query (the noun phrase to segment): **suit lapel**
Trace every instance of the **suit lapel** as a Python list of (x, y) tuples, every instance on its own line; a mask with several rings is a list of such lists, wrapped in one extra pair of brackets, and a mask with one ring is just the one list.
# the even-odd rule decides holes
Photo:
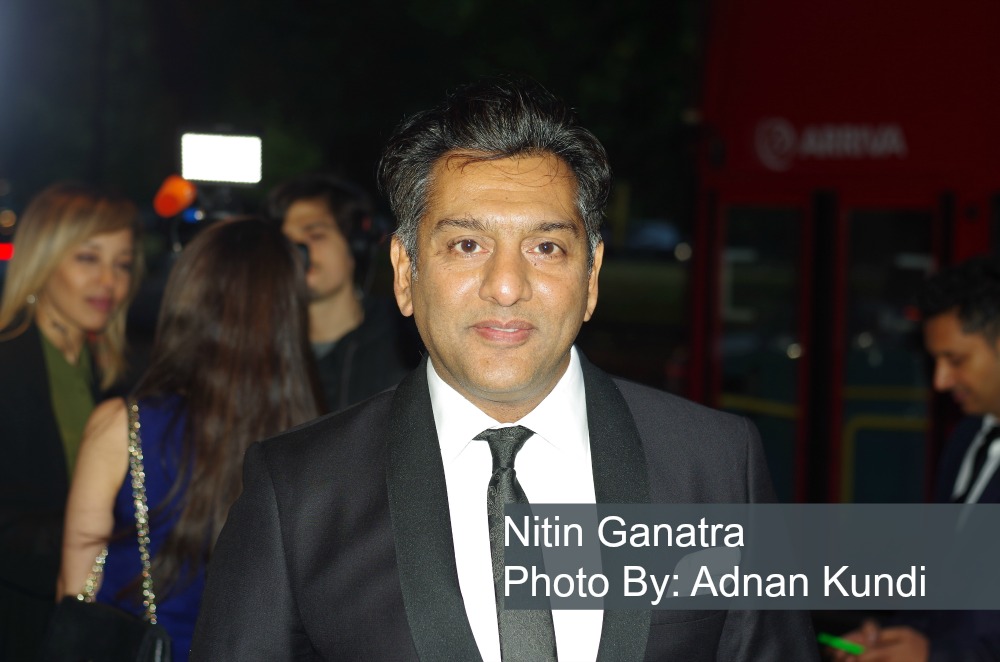
[[(22, 333), (4, 342), (1, 364), (13, 374), (20, 376), (17, 382), (19, 391), (16, 402), (33, 402), (35, 407), (25, 413), (30, 417), (21, 419), (24, 423), (34, 419), (33, 412), (53, 412), (53, 407), (47, 368), (42, 343), (41, 333), (35, 323), (30, 323)], [(39, 428), (31, 431), (35, 440), (37, 463), (35, 468), (54, 489), (58, 489), (64, 500), (68, 491), (70, 477), (67, 470), (65, 451), (60, 430), (54, 415), (45, 415)]]
[[(585, 384), (588, 425), (597, 503), (648, 503), (650, 499), (647, 467), (641, 439), (626, 401), (613, 381), (580, 354)], [(602, 633), (598, 655), (600, 661), (640, 660), (644, 658), (650, 623), (650, 612), (645, 610), (613, 610), (604, 612)]]
[(425, 359), (396, 389), (388, 420), (388, 446), (387, 488), (400, 581), (407, 617), (415, 647), (421, 660), (482, 660), (467, 618), (458, 581), (445, 477), (427, 383)]
[[(396, 388), (388, 422), (388, 444), (387, 489), (402, 593), (408, 621), (416, 649), (421, 660), (482, 660), (465, 611), (458, 581), (444, 472), (426, 379), (426, 360)], [(647, 503), (650, 497), (646, 464), (641, 440), (627, 404), (611, 378), (588, 362), (581, 354), (597, 503)], [(643, 660), (649, 629), (649, 611), (605, 611), (598, 661)]]
[(40, 332), (33, 322), (22, 333), (8, 341), (11, 347), (10, 356), (12, 363), (4, 367), (10, 368), (12, 373), (20, 376), (21, 388), (30, 391), (41, 402), (51, 402), (50, 390), (48, 380), (48, 372), (45, 361)]

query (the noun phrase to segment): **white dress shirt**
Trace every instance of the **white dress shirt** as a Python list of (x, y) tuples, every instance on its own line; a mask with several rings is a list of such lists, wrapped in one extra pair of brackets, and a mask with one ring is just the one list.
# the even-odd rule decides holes
[(994, 440), (991, 444), (986, 459), (977, 478), (972, 475), (975, 455), (979, 449), (985, 442), (990, 429), (998, 424), (998, 419), (989, 413), (983, 417), (982, 425), (976, 437), (968, 448), (959, 470), (953, 490), (952, 499), (956, 498), (966, 490), (971, 480), (973, 482), (964, 503), (977, 503), (983, 491), (1000, 465), (1000, 439)]
[[(485, 429), (505, 426), (484, 413), (442, 380), (428, 360), (427, 375), (433, 411), (444, 465), (459, 582), (472, 632), (485, 662), (501, 662), (487, 512), (487, 487), (492, 475), (492, 456), (488, 443), (473, 438)], [(596, 503), (582, 369), (574, 346), (567, 370), (547, 397), (532, 411), (516, 423), (534, 431), (515, 458), (516, 477), (531, 503)], [(596, 660), (603, 620), (603, 610), (553, 610), (552, 615), (559, 662), (591, 662)]]

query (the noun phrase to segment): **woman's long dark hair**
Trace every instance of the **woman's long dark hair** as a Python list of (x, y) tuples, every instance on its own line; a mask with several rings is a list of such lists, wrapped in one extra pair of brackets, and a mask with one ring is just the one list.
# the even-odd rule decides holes
[(136, 389), (136, 398), (180, 395), (186, 416), (179, 477), (170, 495), (180, 495), (179, 516), (151, 570), (159, 586), (168, 589), (181, 578), (182, 567), (186, 574), (205, 564), (230, 507), (242, 489), (242, 466), (245, 449), (251, 444), (317, 416), (316, 380), (308, 338), (308, 298), (301, 259), (276, 226), (255, 218), (223, 221), (200, 232), (181, 253), (167, 281), (148, 369)]

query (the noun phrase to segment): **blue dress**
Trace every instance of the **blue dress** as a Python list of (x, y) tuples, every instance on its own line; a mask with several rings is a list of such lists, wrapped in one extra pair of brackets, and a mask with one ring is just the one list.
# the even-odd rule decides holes
[[(179, 397), (139, 401), (139, 411), (147, 502), (151, 516), (149, 549), (154, 560), (180, 515), (176, 508), (162, 508), (179, 471), (184, 418)], [(96, 600), (138, 615), (145, 613), (141, 601), (141, 584), (130, 590), (122, 591), (140, 575), (141, 565), (135, 531), (134, 508), (131, 483), (131, 475), (127, 473), (114, 505), (115, 528), (105, 565), (104, 576)], [(158, 623), (171, 635), (174, 662), (187, 661), (205, 582), (205, 569), (202, 565), (189, 583), (182, 581), (168, 592), (159, 584), (154, 569), (153, 586), (156, 599)], [(176, 506), (176, 498), (171, 505)]]

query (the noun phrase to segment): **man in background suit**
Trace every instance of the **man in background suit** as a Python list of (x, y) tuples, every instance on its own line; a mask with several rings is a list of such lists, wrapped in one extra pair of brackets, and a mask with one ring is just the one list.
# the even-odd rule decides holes
[[(394, 390), (250, 448), (245, 459), (245, 492), (233, 507), (215, 551), (194, 644), (193, 659), (515, 660), (811, 660), (818, 654), (806, 616), (797, 612), (536, 610), (521, 631), (517, 615), (497, 607), (486, 496), (508, 488), (538, 503), (674, 503), (771, 501), (773, 494), (757, 433), (748, 421), (604, 374), (572, 347), (577, 333), (596, 308), (603, 251), (599, 229), (611, 182), (605, 150), (564, 104), (535, 83), (491, 81), (462, 88), (439, 105), (404, 122), (390, 141), (380, 166), (381, 181), (400, 225), (391, 247), (396, 299), (402, 314), (413, 317), (430, 356)], [(499, 458), (497, 431), (523, 433), (510, 461)]]
[[(967, 416), (956, 427), (940, 458), (935, 485), (934, 500), (940, 503), (1000, 503), (1000, 430), (997, 426), (1000, 415), (1000, 261), (989, 255), (963, 262), (928, 279), (919, 297), (926, 348), (934, 363), (933, 386), (936, 391), (949, 392)], [(1000, 660), (1000, 611), (902, 611), (886, 621), (886, 628), (871, 620), (847, 637), (865, 645), (868, 650), (856, 659), (860, 662), (980, 662)], [(844, 654), (837, 654), (840, 661), (849, 657)]]

